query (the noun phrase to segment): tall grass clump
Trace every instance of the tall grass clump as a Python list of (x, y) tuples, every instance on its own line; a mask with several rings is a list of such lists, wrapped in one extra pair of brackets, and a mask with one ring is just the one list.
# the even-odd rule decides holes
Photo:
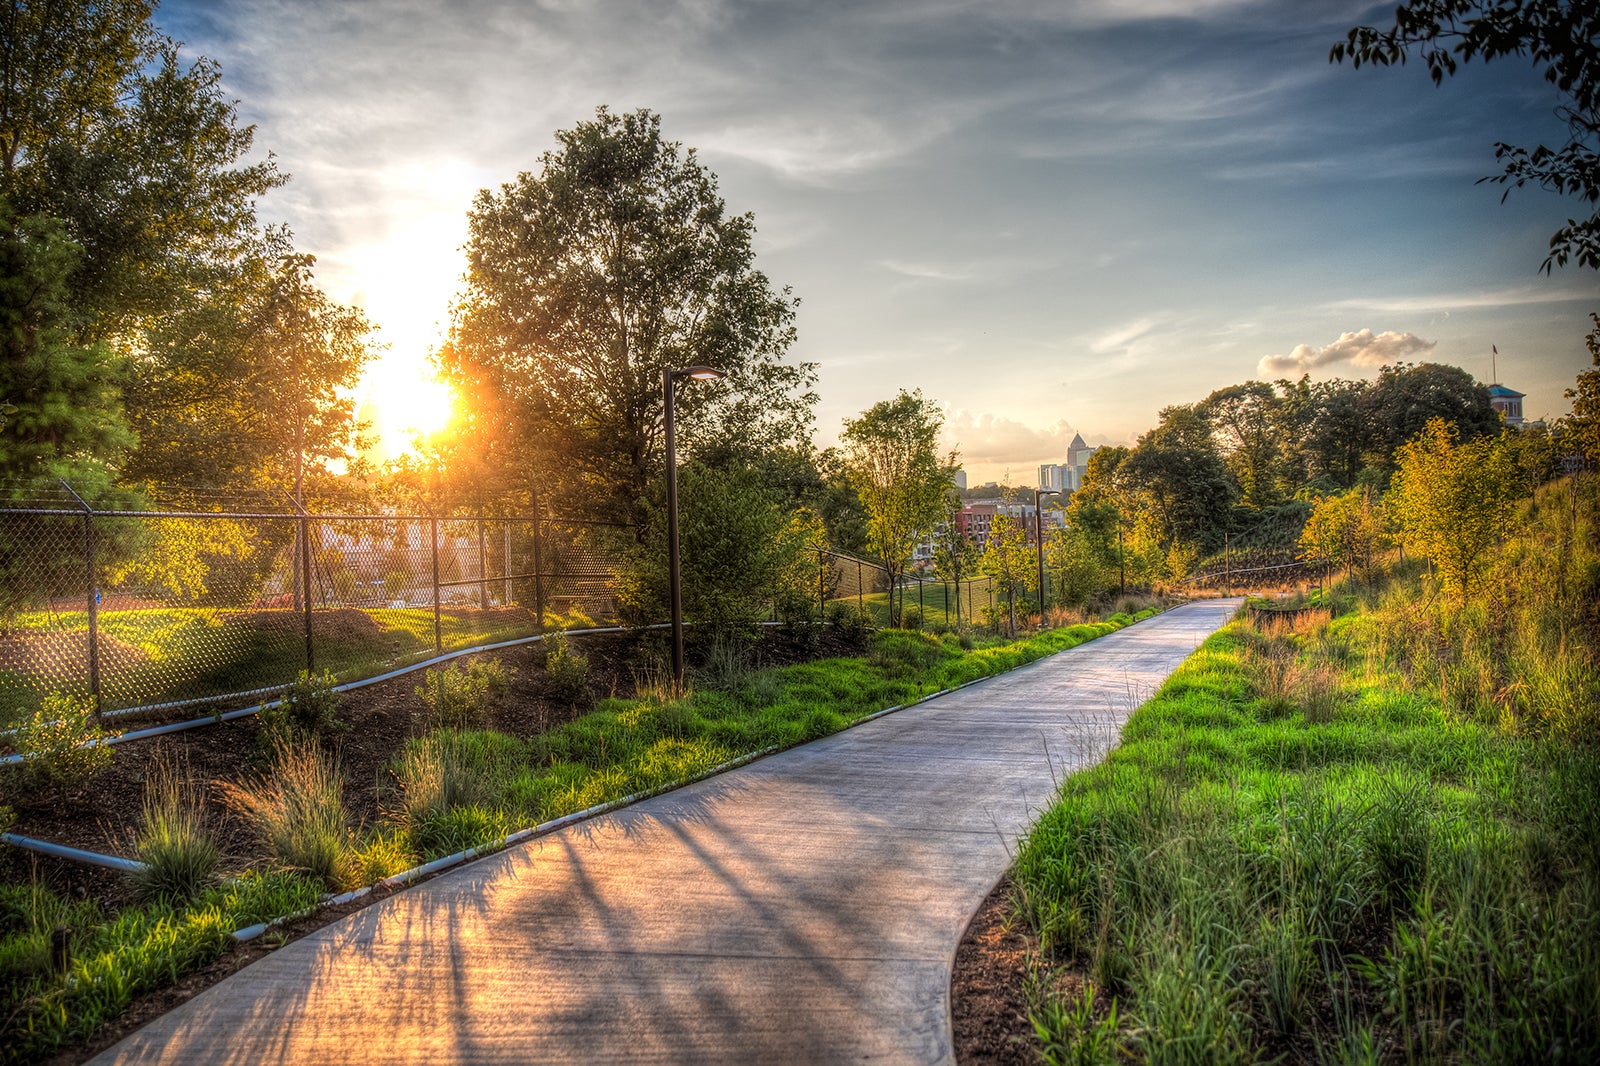
[(269, 855), (282, 867), (302, 873), (330, 889), (345, 884), (350, 875), (352, 835), (343, 801), (343, 784), (336, 761), (311, 741), (292, 740), (279, 747), (272, 772), (244, 785), (225, 786), (228, 802), (254, 829)]
[(214, 880), (221, 858), (221, 849), (207, 817), (203, 786), (189, 775), (186, 767), (165, 759), (156, 762), (145, 783), (142, 807), (142, 823), (135, 837), (135, 854), (145, 867), (132, 876), (139, 897), (186, 904)]
[(493, 695), (503, 694), (509, 686), (513, 672), (497, 659), (477, 658), (463, 668), (458, 663), (442, 669), (430, 669), (425, 672), (423, 685), (416, 687), (415, 692), (428, 707), (430, 724), (433, 728), (466, 729), (482, 728), (487, 718), (487, 701)]

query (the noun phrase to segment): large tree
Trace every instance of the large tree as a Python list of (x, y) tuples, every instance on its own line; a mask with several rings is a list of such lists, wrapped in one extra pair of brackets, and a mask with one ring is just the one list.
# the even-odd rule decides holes
[(877, 402), (855, 419), (846, 420), (841, 438), (844, 466), (867, 515), (867, 549), (882, 562), (890, 579), (891, 624), (899, 624), (900, 609), (893, 590), (897, 588), (919, 540), (945, 516), (945, 500), (951, 487), (958, 456), (953, 452), (942, 458), (938, 452), (938, 437), (943, 424), (943, 414), (919, 392), (900, 391), (894, 400)]
[[(1397, 7), (1393, 27), (1356, 27), (1331, 48), (1331, 61), (1350, 59), (1353, 65), (1404, 63), (1413, 53), (1422, 59), (1436, 85), (1455, 73), (1460, 63), (1515, 57), (1530, 61), (1563, 101), (1557, 112), (1568, 126), (1568, 141), (1555, 149), (1542, 144), (1530, 148), (1499, 141), (1494, 150), (1503, 171), (1486, 179), (1514, 188), (1530, 184), (1575, 197), (1592, 206), (1600, 201), (1600, 32), (1600, 7), (1591, 0), (1412, 0)], [(1570, 219), (1552, 235), (1543, 271), (1570, 261), (1600, 269), (1600, 212), (1591, 211), (1588, 218)]]
[(646, 110), (616, 115), (602, 106), (593, 119), (557, 133), (558, 147), (542, 154), (539, 171), (478, 195), (469, 216), (467, 282), (441, 362), (450, 377), (494, 393), (491, 401), (502, 408), (496, 429), (519, 440), (517, 463), (532, 485), (554, 488), (568, 509), (583, 508), (629, 522), (643, 535), (647, 489), (663, 468), (662, 371), (706, 364), (728, 375), (721, 383), (688, 383), (677, 391), (675, 409), (684, 448), (712, 439), (754, 450), (804, 438), (811, 420), (813, 366), (782, 361), (794, 335), (794, 299), (754, 267), (753, 216), (728, 214), (714, 178), (693, 152), (662, 138), (660, 117)]
[(0, 7), (0, 193), (18, 214), (56, 218), (82, 254), (67, 278), (72, 340), (89, 341), (133, 334), (148, 318), (167, 312), (190, 293), (232, 270), (239, 247), (255, 239), (254, 198), (283, 180), (270, 159), (248, 163), (254, 128), (237, 124), (233, 104), (222, 93), (218, 66), (203, 57), (186, 64), (177, 45), (154, 28), (151, 0), (9, 0)]
[(1247, 382), (1215, 390), (1196, 408), (1209, 422), (1220, 452), (1241, 488), (1241, 503), (1252, 508), (1267, 506), (1282, 498), (1278, 482), (1284, 451), (1280, 437), (1282, 400), (1272, 385), (1258, 381)]
[(1135, 447), (1116, 470), (1115, 481), (1125, 498), (1139, 499), (1158, 529), (1162, 548), (1168, 551), (1180, 545), (1203, 554), (1221, 548), (1229, 511), (1238, 491), (1216, 448), (1209, 422), (1192, 406), (1178, 405), (1162, 409), (1158, 425), (1140, 437)]

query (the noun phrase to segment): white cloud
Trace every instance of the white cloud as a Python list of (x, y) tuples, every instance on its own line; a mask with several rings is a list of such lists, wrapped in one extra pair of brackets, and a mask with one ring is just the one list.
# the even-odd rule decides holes
[(1330, 310), (1372, 310), (1394, 313), (1426, 313), (1452, 310), (1494, 308), (1575, 301), (1593, 301), (1593, 293), (1580, 288), (1538, 287), (1523, 286), (1503, 289), (1412, 296), (1353, 298), (1333, 302), (1326, 305)]
[(1304, 344), (1297, 345), (1286, 355), (1268, 355), (1261, 359), (1257, 372), (1266, 377), (1305, 373), (1313, 369), (1336, 364), (1348, 364), (1360, 367), (1376, 367), (1431, 351), (1438, 342), (1424, 340), (1409, 332), (1386, 331), (1376, 334), (1369, 328), (1354, 332), (1343, 332), (1336, 341), (1319, 348)]

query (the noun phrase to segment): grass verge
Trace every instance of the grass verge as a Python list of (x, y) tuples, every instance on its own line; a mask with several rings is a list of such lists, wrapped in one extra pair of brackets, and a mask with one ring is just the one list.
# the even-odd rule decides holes
[(1267, 634), (1237, 621), (1211, 638), (1126, 725), (1122, 744), (1105, 763), (1071, 778), (1024, 843), (1012, 873), (1018, 907), (1040, 937), (1047, 962), (1086, 979), (1092, 998), (1051, 994), (1080, 981), (1041, 980), (1032, 1015), (1046, 1062), (1591, 1062), (1600, 1055), (1600, 751), (1553, 737), (1522, 735), (1452, 713), (1426, 684), (1417, 690), (1376, 646), (1381, 629), (1361, 612), (1331, 621), (1325, 612)]

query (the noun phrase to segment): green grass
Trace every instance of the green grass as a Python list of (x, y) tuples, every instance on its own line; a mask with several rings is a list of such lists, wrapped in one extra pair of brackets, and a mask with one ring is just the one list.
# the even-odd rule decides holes
[[(1357, 617), (1268, 637), (1236, 622), (1211, 638), (1127, 724), (1121, 746), (1102, 765), (1068, 779), (1023, 845), (1013, 871), (1017, 900), (1052, 963), (1085, 971), (1098, 995), (1091, 1019), (1077, 1005), (1038, 993), (1033, 1011), (1048, 1061), (1089, 1061), (1085, 1040), (1104, 1051), (1107, 1009), (1117, 1011), (1109, 1062), (1361, 1061), (1369, 1050), (1405, 1062), (1594, 1061), (1600, 1045), (1600, 751), (1449, 716), (1429, 692), (1413, 692), (1369, 645), (1374, 631)], [(1337, 663), (1329, 693), (1315, 671)], [(1324, 710), (1309, 718), (1303, 707), (1319, 700)]]
[[(63, 1045), (86, 1040), (103, 1024), (126, 1010), (135, 995), (171, 984), (178, 976), (222, 954), (233, 930), (303, 909), (315, 903), (320, 889), (312, 882), (291, 873), (250, 873), (229, 884), (208, 889), (193, 905), (178, 908), (163, 900), (108, 916), (91, 902), (70, 903), (41, 887), (0, 885), (0, 988), (6, 1007), (0, 1014), (0, 1052), (7, 1062), (42, 1058)], [(71, 970), (63, 977), (50, 970), (50, 933), (61, 924), (73, 930)]]

